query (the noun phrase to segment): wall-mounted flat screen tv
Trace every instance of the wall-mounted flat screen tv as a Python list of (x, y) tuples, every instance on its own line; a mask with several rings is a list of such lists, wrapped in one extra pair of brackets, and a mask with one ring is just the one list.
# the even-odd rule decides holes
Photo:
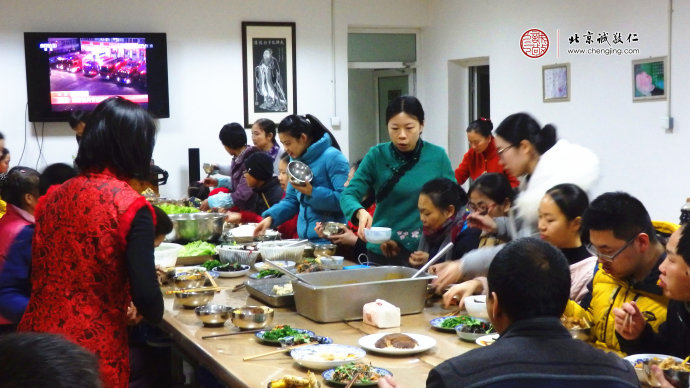
[(166, 33), (65, 33), (25, 32), (24, 36), (29, 120), (33, 122), (67, 121), (71, 112), (77, 110), (92, 111), (98, 103), (111, 96), (120, 96), (141, 105), (157, 118), (170, 117), (169, 108)]

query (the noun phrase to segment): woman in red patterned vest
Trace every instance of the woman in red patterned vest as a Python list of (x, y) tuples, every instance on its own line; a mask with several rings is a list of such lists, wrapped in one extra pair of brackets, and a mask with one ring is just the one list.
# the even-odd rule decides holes
[(127, 184), (130, 179), (148, 180), (151, 157), (155, 140), (155, 124), (150, 115), (137, 105), (118, 96), (102, 101), (94, 110), (86, 125), (76, 160), (80, 175), (52, 189), (40, 199), (35, 213), (36, 225), (32, 254), (31, 294), (29, 303), (18, 330), (57, 333), (95, 353), (98, 357), (102, 376), (106, 387), (128, 387), (129, 361), (127, 331), (128, 307), (132, 301), (139, 312), (148, 322), (157, 323), (162, 319), (163, 301), (157, 282), (153, 257), (154, 215), (151, 207), (143, 197)]

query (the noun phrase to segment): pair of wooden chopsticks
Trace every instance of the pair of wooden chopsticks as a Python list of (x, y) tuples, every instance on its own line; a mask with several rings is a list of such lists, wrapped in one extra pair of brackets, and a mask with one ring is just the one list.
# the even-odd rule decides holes
[(243, 360), (245, 361), (265, 356), (275, 354), (281, 353), (301, 347), (309, 345), (313, 345), (319, 343), (314, 341), (315, 342), (311, 342), (303, 344), (295, 345), (275, 350), (250, 356), (244, 357)]
[(216, 286), (217, 287), (210, 287), (190, 288), (182, 289), (170, 290), (166, 291), (166, 295), (176, 294), (181, 293), (195, 292), (204, 291), (213, 291), (218, 292), (222, 289), (221, 288)]
[(220, 334), (204, 336), (201, 337), (201, 339), (205, 339), (222, 337), (236, 335), (242, 334), (255, 333), (263, 330), (265, 329), (258, 329), (254, 330), (250, 330), (237, 332)]
[(362, 372), (358, 372), (358, 373), (354, 375), (353, 379), (344, 387), (346, 388), (351, 388), (362, 374)]
[(450, 317), (458, 315), (460, 315), (461, 311), (462, 310), (456, 310), (449, 313), (443, 315), (443, 317)]

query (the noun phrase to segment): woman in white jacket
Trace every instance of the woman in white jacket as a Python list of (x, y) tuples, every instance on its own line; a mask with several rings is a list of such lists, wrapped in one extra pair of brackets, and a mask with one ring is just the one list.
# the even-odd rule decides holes
[[(510, 174), (521, 179), (518, 196), (509, 216), (492, 219), (487, 216), (471, 215), (469, 219), (475, 226), (494, 233), (506, 240), (537, 234), (537, 223), (539, 202), (547, 190), (560, 183), (573, 183), (589, 193), (599, 175), (599, 158), (588, 149), (561, 139), (557, 141), (556, 128), (549, 123), (542, 128), (534, 118), (525, 113), (516, 113), (505, 118), (494, 132), (497, 151), (501, 163)], [(439, 293), (447, 286), (460, 280), (485, 275), (494, 256), (502, 247), (498, 246), (478, 249), (468, 253), (461, 260), (437, 266), (432, 269), (439, 276), (433, 283)]]

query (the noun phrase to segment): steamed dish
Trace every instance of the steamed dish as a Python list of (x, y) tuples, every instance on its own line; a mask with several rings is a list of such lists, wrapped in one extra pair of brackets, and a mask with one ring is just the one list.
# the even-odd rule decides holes
[(375, 342), (375, 347), (380, 349), (387, 348), (408, 349), (412, 349), (419, 345), (417, 341), (411, 337), (405, 334), (398, 333), (394, 333), (385, 335)]

